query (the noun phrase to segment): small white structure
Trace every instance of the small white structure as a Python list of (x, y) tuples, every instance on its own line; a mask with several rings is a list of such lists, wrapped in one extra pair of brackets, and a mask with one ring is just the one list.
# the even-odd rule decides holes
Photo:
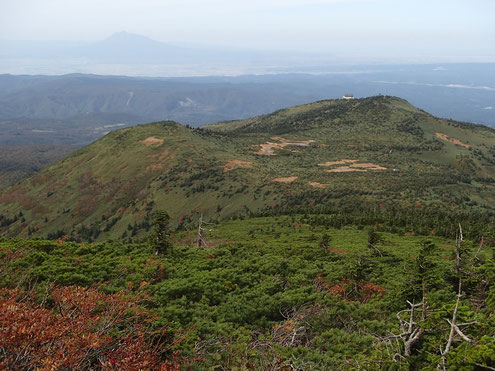
[(355, 98), (354, 97), (353, 94), (345, 94), (343, 97), (343, 99), (347, 100), (351, 100)]

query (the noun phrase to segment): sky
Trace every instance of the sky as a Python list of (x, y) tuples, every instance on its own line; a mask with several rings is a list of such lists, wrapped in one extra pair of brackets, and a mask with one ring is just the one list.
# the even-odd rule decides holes
[(495, 56), (495, 0), (242, 0), (14, 0), (0, 0), (0, 39), (15, 40), (49, 40), (94, 41), (101, 40), (116, 32), (123, 31), (144, 35), (159, 41), (181, 45), (227, 46), (243, 49), (281, 51), (294, 51), (329, 54), (386, 56), (399, 55), (442, 56), (480, 58)]

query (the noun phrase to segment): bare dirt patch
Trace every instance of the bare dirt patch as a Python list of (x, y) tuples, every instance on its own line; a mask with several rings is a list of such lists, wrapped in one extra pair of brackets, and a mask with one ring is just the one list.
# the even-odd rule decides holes
[(280, 149), (284, 148), (288, 146), (294, 146), (305, 147), (310, 145), (315, 140), (300, 141), (302, 140), (288, 140), (281, 137), (272, 137), (271, 139), (277, 142), (268, 142), (260, 145), (261, 148), (255, 154), (264, 155), (274, 155), (274, 149)]
[(341, 159), (343, 160), (324, 162), (326, 163), (317, 164), (320, 166), (326, 166), (343, 165), (356, 162), (359, 160), (345, 159)]
[(290, 183), (294, 181), (299, 177), (295, 176), (292, 176), (294, 177), (281, 177), (273, 179), (274, 182), (286, 183)]
[(315, 188), (324, 188), (328, 185), (327, 184), (323, 184), (316, 182), (308, 181), (308, 184)]
[(283, 148), (277, 143), (268, 142), (260, 145), (261, 147), (257, 153), (256, 151), (256, 154), (263, 155), (274, 155), (274, 148)]
[(450, 137), (445, 134), (436, 132), (435, 135), (436, 137), (445, 141), (447, 141), (457, 145), (461, 146), (465, 148), (470, 148), (470, 145), (464, 143), (457, 139), (453, 138)]
[(158, 145), (158, 146), (163, 144), (163, 139), (158, 138), (151, 136), (139, 142), (147, 146), (153, 146)]
[(251, 168), (253, 167), (252, 162), (245, 161), (239, 160), (231, 160), (224, 166), (223, 171), (226, 172), (233, 170), (237, 168)]
[(365, 172), (369, 170), (386, 170), (387, 168), (376, 164), (370, 163), (359, 163), (354, 159), (341, 159), (343, 160), (333, 161), (317, 164), (320, 166), (325, 166), (346, 165), (335, 168), (326, 170), (324, 171), (332, 173), (353, 172)]
[(357, 163), (349, 165), (349, 167), (354, 168), (364, 169), (371, 170), (384, 170), (388, 169), (384, 167), (376, 164), (370, 163)]

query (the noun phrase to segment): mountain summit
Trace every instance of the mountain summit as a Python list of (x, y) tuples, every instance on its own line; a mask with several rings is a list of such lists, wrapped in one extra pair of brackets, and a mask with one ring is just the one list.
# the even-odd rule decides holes
[(168, 62), (172, 59), (186, 57), (189, 53), (186, 49), (166, 44), (141, 35), (126, 32), (122, 31), (114, 34), (103, 40), (92, 44), (88, 46), (84, 49), (85, 57), (97, 59), (106, 59), (114, 61), (119, 58), (122, 64), (127, 61), (143, 61)]

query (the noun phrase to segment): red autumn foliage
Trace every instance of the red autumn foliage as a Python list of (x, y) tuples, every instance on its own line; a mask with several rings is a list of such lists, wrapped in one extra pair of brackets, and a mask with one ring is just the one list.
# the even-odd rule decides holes
[(60, 245), (64, 243), (68, 238), (69, 240), (69, 236), (65, 235), (62, 236), (56, 240), (57, 245)]
[(347, 254), (347, 250), (343, 249), (335, 248), (329, 248), (328, 250), (333, 253), (340, 254), (345, 254), (343, 255)]
[(340, 300), (344, 300), (349, 302), (356, 301), (363, 303), (367, 302), (371, 297), (379, 295), (381, 296), (385, 295), (385, 288), (368, 281), (358, 282), (344, 277), (339, 281), (331, 282), (325, 281), (321, 274), (317, 274), (313, 282), (314, 285), (317, 291), (321, 292), (323, 291), (336, 297)]
[[(152, 318), (148, 311), (139, 307), (138, 297), (128, 298), (119, 293), (108, 295), (94, 288), (85, 288), (73, 286), (55, 288), (38, 304), (34, 294), (5, 289), (0, 290), (0, 369), (28, 369), (51, 370), (61, 369), (140, 370), (182, 370), (185, 366), (178, 354), (172, 352), (170, 347), (178, 342), (165, 329), (151, 330)], [(163, 359), (166, 354), (173, 357), (172, 361)]]

